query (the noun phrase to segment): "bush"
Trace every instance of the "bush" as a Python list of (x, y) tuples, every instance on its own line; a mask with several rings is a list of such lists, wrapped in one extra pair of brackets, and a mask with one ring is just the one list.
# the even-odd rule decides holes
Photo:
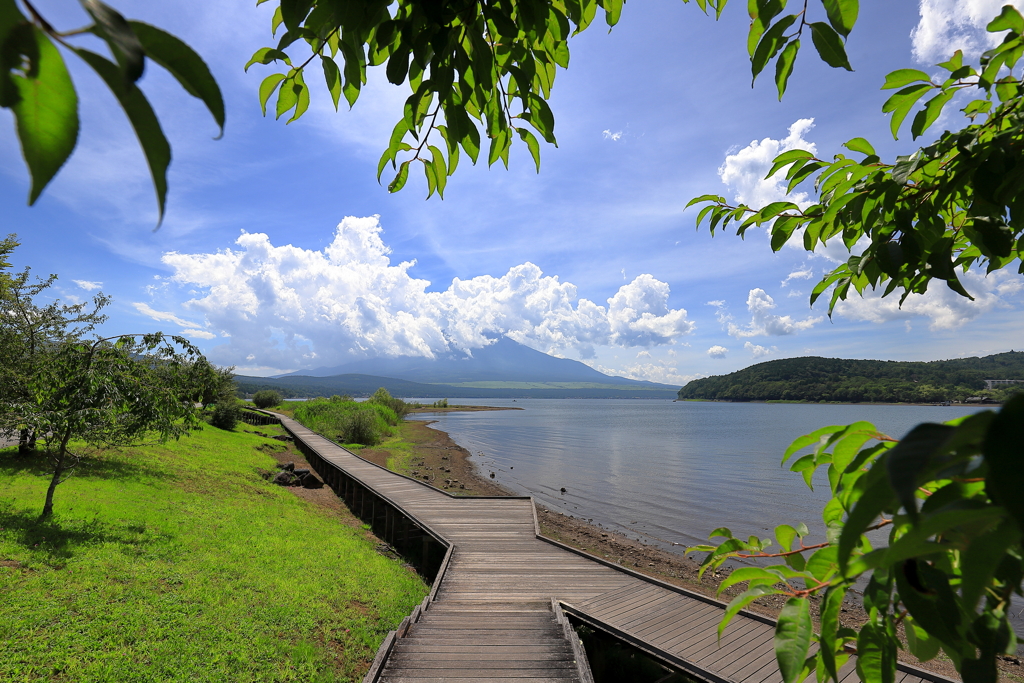
[(437, 408), (445, 408), (449, 407), (448, 400), (447, 398), (436, 401), (432, 405), (432, 407)]
[(331, 399), (320, 399), (303, 402), (294, 411), (294, 418), (310, 429), (342, 443), (375, 445), (394, 432), (393, 427), (398, 424), (400, 418), (389, 406), (369, 401), (361, 403), (353, 401)]
[(262, 390), (254, 393), (252, 400), (254, 405), (258, 408), (263, 409), (272, 407), (278, 405), (282, 399), (278, 392), (271, 390)]
[[(392, 397), (388, 391), (384, 387), (380, 387), (367, 401), (367, 403), (382, 405), (391, 409), (399, 419), (408, 413), (410, 406), (400, 399)], [(397, 425), (397, 421), (393, 423)]]
[(235, 397), (221, 397), (218, 401), (209, 417), (209, 423), (213, 426), (226, 430), (233, 430), (241, 416), (242, 406), (241, 402)]

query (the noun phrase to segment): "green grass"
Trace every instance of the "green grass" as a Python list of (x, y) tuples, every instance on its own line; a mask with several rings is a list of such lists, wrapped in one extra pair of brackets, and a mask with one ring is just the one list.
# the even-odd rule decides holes
[(232, 433), (208, 427), (191, 438), (159, 446), (96, 454), (83, 463), (78, 474), (57, 488), (53, 521), (37, 524), (47, 481), (37, 460), (16, 457), (14, 448), (0, 451), (0, 681), (347, 681), (361, 678), (384, 636), (427, 594), (426, 584), (405, 566), (376, 552), (374, 539), (351, 516), (314, 505), (259, 478), (255, 468), (273, 469), (274, 460), (265, 452), (282, 444), (242, 430), (274, 431), (278, 427), (240, 428)]

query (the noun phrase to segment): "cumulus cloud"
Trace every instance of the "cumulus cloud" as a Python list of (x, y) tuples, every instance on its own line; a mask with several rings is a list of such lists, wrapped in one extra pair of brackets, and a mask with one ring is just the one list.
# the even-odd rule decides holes
[(89, 281), (83, 280), (71, 280), (82, 289), (90, 292), (97, 290), (101, 288), (103, 284), (102, 282)]
[(778, 352), (778, 346), (767, 347), (753, 344), (754, 343), (748, 341), (744, 343), (744, 349), (750, 351), (754, 359), (760, 358)]
[(173, 313), (155, 310), (147, 304), (140, 302), (136, 302), (132, 304), (134, 308), (142, 314), (158, 321), (165, 322), (170, 322), (185, 328), (198, 328), (202, 325), (179, 318)]
[(920, 0), (920, 21), (911, 33), (913, 57), (921, 63), (932, 63), (948, 59), (956, 49), (961, 49), (967, 58), (973, 58), (1002, 41), (1003, 33), (987, 33), (985, 26), (999, 14), (1002, 6), (1008, 4), (1024, 10), (1024, 2), (1019, 0)]
[(784, 169), (768, 179), (764, 178), (772, 166), (773, 159), (781, 153), (794, 149), (802, 149), (816, 154), (816, 146), (803, 137), (814, 126), (814, 118), (796, 120), (790, 127), (788, 136), (781, 140), (766, 138), (760, 141), (755, 140), (745, 147), (728, 155), (718, 172), (723, 182), (733, 191), (735, 201), (759, 208), (776, 201), (787, 200), (803, 206), (811, 203), (806, 193), (800, 192), (787, 195)]
[(714, 345), (707, 350), (707, 354), (714, 359), (718, 359), (725, 358), (728, 351), (727, 348), (720, 345)]
[(780, 316), (770, 312), (778, 306), (772, 297), (762, 289), (756, 288), (749, 291), (747, 302), (747, 307), (752, 316), (751, 321), (746, 325), (741, 327), (733, 323), (728, 323), (728, 332), (732, 337), (743, 338), (758, 336), (779, 336), (792, 335), (799, 331), (809, 329), (825, 318), (821, 317), (809, 317), (803, 320), (795, 320), (790, 316)]
[(911, 318), (922, 317), (929, 320), (929, 327), (932, 331), (953, 330), (998, 307), (1009, 307), (1013, 297), (1024, 291), (1024, 284), (1016, 274), (1002, 270), (987, 276), (980, 272), (972, 271), (960, 275), (961, 282), (976, 299), (972, 301), (952, 291), (940, 281), (933, 280), (927, 292), (922, 295), (911, 294), (900, 307), (898, 291), (883, 299), (880, 292), (867, 291), (863, 297), (852, 296), (846, 300), (838, 303), (835, 310), (837, 314), (850, 319), (878, 323), (882, 323), (894, 320), (904, 320), (908, 325)]
[(619, 131), (613, 132), (609, 129), (605, 129), (602, 133), (604, 139), (609, 140), (616, 141), (620, 140), (623, 134), (621, 130)]
[(637, 363), (620, 368), (609, 368), (598, 364), (590, 365), (596, 370), (609, 375), (625, 377), (630, 379), (674, 385), (684, 385), (694, 379), (704, 376), (700, 374), (688, 375), (681, 374), (675, 364), (665, 361), (658, 362)]
[(466, 280), (455, 278), (445, 291), (426, 292), (430, 282), (410, 276), (413, 260), (392, 265), (377, 217), (347, 217), (340, 223), (330, 244), (321, 251), (273, 245), (267, 235), (243, 233), (236, 242), (239, 248), (204, 254), (165, 253), (162, 260), (174, 270), (172, 281), (201, 289), (201, 295), (185, 304), (204, 313), (211, 326), (230, 334), (231, 342), (210, 352), (221, 363), (251, 357), (256, 364), (281, 368), (336, 364), (364, 357), (385, 356), (435, 356), (454, 351), (469, 353), (503, 335), (542, 351), (561, 355), (573, 350), (584, 358), (593, 357), (595, 346), (643, 347), (673, 343), (694, 328), (685, 310), (668, 307), (669, 286), (646, 273), (621, 286), (603, 305), (578, 297), (575, 285), (545, 274), (532, 262), (516, 266), (500, 277), (485, 275)]
[(217, 335), (209, 331), (194, 329), (183, 329), (182, 332), (185, 336), (207, 340), (214, 339)]

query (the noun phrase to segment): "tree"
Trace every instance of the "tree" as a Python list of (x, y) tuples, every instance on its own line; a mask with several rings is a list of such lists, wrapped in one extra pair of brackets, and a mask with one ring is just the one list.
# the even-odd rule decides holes
[[(10, 407), (31, 399), (31, 382), (57, 345), (80, 340), (97, 326), (106, 321), (106, 316), (100, 313), (111, 300), (100, 292), (94, 296), (92, 301), (69, 305), (55, 301), (43, 306), (36, 303), (38, 297), (56, 282), (56, 275), (32, 281), (28, 267), (14, 277), (4, 273), (0, 289), (0, 387), (0, 405)], [(0, 407), (0, 433), (17, 433), (19, 438), (19, 453), (26, 454), (34, 450), (37, 435), (30, 426), (17, 423), (6, 408)], [(15, 235), (10, 235), (5, 242), (8, 253), (18, 245)]]
[[(32, 180), (28, 204), (33, 204), (76, 147), (79, 128), (77, 95), (58, 45), (78, 56), (94, 70), (110, 89), (125, 112), (137, 136), (149, 166), (157, 196), (160, 223), (164, 212), (167, 189), (166, 174), (171, 158), (171, 150), (152, 107), (135, 83), (143, 74), (147, 58), (168, 70), (188, 93), (203, 100), (223, 133), (224, 107), (219, 88), (202, 59), (182, 41), (158, 28), (138, 21), (130, 21), (99, 0), (82, 0), (82, 4), (94, 22), (88, 26), (62, 32), (52, 26), (28, 0), (17, 0), (0, 0), (0, 106), (11, 110), (14, 115), (18, 137)], [(84, 34), (96, 35), (107, 43), (114, 61), (72, 44), (69, 40)]]
[(213, 409), (208, 418), (209, 423), (218, 428), (226, 430), (232, 430), (241, 418), (242, 406), (237, 396), (237, 386), (234, 380), (233, 368), (224, 368), (215, 370), (214, 381), (205, 394), (206, 398), (212, 396)]
[(263, 409), (272, 407), (277, 405), (282, 401), (280, 394), (273, 390), (264, 390), (256, 392), (253, 396), (253, 404), (258, 408)]
[(71, 474), (82, 457), (80, 446), (103, 447), (123, 446), (180, 437), (201, 424), (197, 401), (214, 376), (198, 349), (183, 338), (155, 334), (121, 335), (88, 341), (68, 340), (55, 343), (47, 352), (46, 363), (41, 363), (28, 381), (29, 397), (14, 404), (9, 411), (38, 436), (51, 465), (51, 475), (41, 518), (52, 515), (54, 490)]

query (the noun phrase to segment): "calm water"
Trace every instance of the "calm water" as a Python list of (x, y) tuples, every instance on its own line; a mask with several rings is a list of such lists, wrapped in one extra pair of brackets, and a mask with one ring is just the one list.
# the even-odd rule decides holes
[(473, 460), (484, 477), (493, 471), (497, 482), (519, 493), (533, 495), (544, 505), (664, 547), (704, 542), (712, 529), (727, 525), (737, 536), (764, 535), (778, 524), (805, 522), (813, 530), (821, 528), (820, 511), (829, 494), (824, 469), (814, 492), (807, 489), (800, 476), (780, 467), (781, 456), (794, 438), (824, 426), (867, 420), (897, 438), (922, 421), (945, 421), (980, 409), (963, 407), (710, 403), (641, 400), (493, 400), (479, 401), (487, 405), (520, 407), (524, 410), (414, 416), (431, 421), (473, 454)]

